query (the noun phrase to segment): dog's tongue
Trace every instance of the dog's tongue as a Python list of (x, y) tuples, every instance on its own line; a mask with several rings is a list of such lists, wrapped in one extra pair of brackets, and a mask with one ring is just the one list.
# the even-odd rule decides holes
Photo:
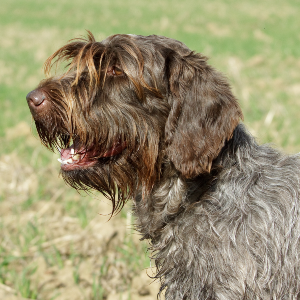
[[(70, 147), (63, 149), (61, 149), (61, 159), (64, 159), (65, 160), (73, 157), (76, 156), (75, 152), (75, 147), (73, 143)], [(76, 152), (79, 152), (78, 149)], [(81, 153), (83, 152), (81, 151), (80, 151)]]
[(71, 150), (73, 153), (74, 149), (74, 145), (71, 146), (67, 148), (63, 149), (61, 149), (60, 155), (61, 153), (61, 158), (62, 160), (66, 160), (72, 157)]

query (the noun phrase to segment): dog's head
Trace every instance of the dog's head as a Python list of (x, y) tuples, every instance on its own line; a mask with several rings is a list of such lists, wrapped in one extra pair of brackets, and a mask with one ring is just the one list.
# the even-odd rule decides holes
[(155, 182), (159, 180), (163, 160), (169, 160), (183, 177), (192, 178), (204, 172), (210, 172), (213, 160), (217, 157), (226, 140), (230, 138), (234, 129), (242, 118), (242, 114), (226, 80), (206, 63), (207, 58), (188, 49), (184, 44), (168, 38), (157, 36), (114, 35), (98, 43), (90, 32), (87, 39), (74, 40), (56, 51), (45, 63), (45, 70), (48, 74), (54, 63), (67, 62), (65, 74), (43, 80), (37, 89), (27, 94), (27, 100), (42, 142), (50, 149), (60, 148), (62, 174), (67, 183), (78, 189), (94, 188), (105, 194), (113, 200), (113, 210), (121, 208), (125, 200), (141, 186), (144, 195), (150, 192)]

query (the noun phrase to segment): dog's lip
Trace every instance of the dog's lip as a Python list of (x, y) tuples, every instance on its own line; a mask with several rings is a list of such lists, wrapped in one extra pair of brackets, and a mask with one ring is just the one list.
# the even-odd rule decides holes
[(126, 148), (126, 141), (119, 141), (114, 143), (112, 147), (104, 152), (105, 153), (100, 153), (95, 150), (95, 147), (91, 147), (88, 149), (78, 146), (76, 143), (67, 148), (59, 150), (61, 158), (57, 160), (61, 163), (61, 168), (66, 171), (71, 170), (91, 167), (96, 164), (98, 159), (102, 158), (106, 158), (118, 155)]
[(120, 142), (122, 141), (117, 141), (119, 142), (114, 143), (112, 147), (104, 152), (104, 154), (100, 156), (103, 157), (109, 157), (114, 156), (121, 153), (126, 147), (126, 141)]

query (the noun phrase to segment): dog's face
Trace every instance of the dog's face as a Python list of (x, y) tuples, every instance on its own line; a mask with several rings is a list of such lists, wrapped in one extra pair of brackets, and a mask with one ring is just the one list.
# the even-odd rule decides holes
[(144, 195), (150, 192), (153, 186), (159, 179), (163, 160), (169, 160), (183, 177), (190, 178), (210, 170), (212, 163), (242, 117), (241, 111), (227, 83), (222, 76), (206, 64), (206, 57), (193, 52), (180, 42), (163, 37), (153, 36), (115, 35), (97, 43), (90, 32), (88, 39), (72, 41), (53, 54), (45, 63), (46, 74), (51, 70), (53, 60), (57, 62), (65, 61), (69, 62), (65, 73), (42, 81), (37, 89), (27, 94), (27, 100), (42, 142), (50, 149), (60, 148), (62, 177), (72, 186), (79, 189), (95, 188), (112, 199), (114, 210), (122, 207), (125, 200), (133, 195), (138, 188), (142, 188)]

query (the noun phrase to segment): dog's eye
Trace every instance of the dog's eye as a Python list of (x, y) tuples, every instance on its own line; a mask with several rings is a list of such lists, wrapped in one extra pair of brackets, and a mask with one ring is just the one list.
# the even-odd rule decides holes
[(114, 66), (113, 69), (113, 75), (119, 76), (123, 74), (123, 71), (119, 68)]
[(115, 66), (112, 66), (108, 68), (107, 73), (108, 75), (115, 76), (120, 76), (124, 74), (124, 73), (120, 68)]

